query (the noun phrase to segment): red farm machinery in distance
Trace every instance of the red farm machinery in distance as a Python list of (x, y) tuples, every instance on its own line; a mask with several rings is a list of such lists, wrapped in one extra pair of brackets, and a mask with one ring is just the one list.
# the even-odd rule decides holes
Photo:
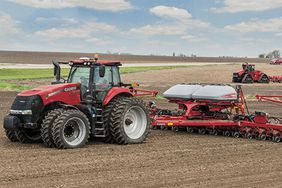
[(270, 78), (266, 74), (261, 71), (257, 70), (255, 70), (255, 65), (253, 64), (244, 63), (243, 65), (242, 63), (242, 70), (234, 73), (233, 74), (232, 82), (239, 83), (251, 83), (255, 82), (262, 83), (268, 83), (270, 82)]
[(274, 65), (281, 65), (282, 63), (282, 59), (272, 59), (269, 63), (269, 64)]
[(240, 86), (233, 87), (226, 85), (215, 85), (193, 84), (180, 84), (172, 87), (165, 92), (164, 96), (170, 103), (174, 103), (178, 105), (178, 110), (159, 109), (151, 102), (151, 111), (152, 127), (158, 129), (170, 129), (176, 131), (183, 130), (192, 133), (219, 135), (238, 137), (244, 137), (249, 139), (256, 138), (260, 140), (272, 140), (276, 142), (280, 142), (282, 138), (282, 123), (275, 121), (274, 123), (273, 118), (268, 117), (268, 114), (264, 112), (256, 112), (253, 114), (249, 114), (244, 97), (243, 91)]

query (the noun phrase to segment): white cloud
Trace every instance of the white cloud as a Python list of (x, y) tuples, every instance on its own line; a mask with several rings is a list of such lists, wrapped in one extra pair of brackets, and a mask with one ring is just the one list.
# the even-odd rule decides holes
[(201, 37), (193, 35), (185, 35), (180, 38), (190, 42), (206, 42), (209, 40), (207, 38), (203, 37)]
[(20, 28), (19, 28), (17, 23), (13, 20), (12, 19), (7, 13), (1, 12), (0, 13), (0, 37), (6, 38), (7, 37), (13, 35), (20, 34), (22, 32)]
[(46, 30), (38, 31), (35, 34), (35, 35), (51, 39), (68, 38), (86, 38), (91, 37), (93, 33), (98, 31), (105, 32), (112, 32), (117, 30), (116, 27), (105, 23), (99, 22), (91, 22), (89, 23), (83, 24), (79, 27), (80, 26), (74, 27), (69, 27), (51, 28)]
[(149, 24), (144, 26), (133, 28), (129, 31), (135, 33), (142, 35), (182, 35), (186, 34), (188, 30), (197, 29), (208, 28), (210, 27), (210, 23), (204, 22), (200, 20), (194, 19), (193, 20), (192, 16), (187, 10), (174, 7), (161, 6), (157, 6), (150, 9), (150, 12), (157, 16), (166, 19), (171, 19), (168, 21), (166, 20), (166, 23), (158, 24)]
[(274, 9), (281, 7), (282, 7), (282, 0), (248, 0), (224, 0), (223, 3), (224, 3), (224, 7), (216, 8), (211, 8), (211, 10), (217, 13), (234, 13), (248, 11), (264, 11)]
[(129, 1), (125, 0), (6, 0), (13, 3), (14, 3), (32, 7), (37, 8), (67, 8), (78, 7), (82, 7), (100, 10), (106, 10), (115, 12), (120, 11), (132, 9), (133, 7)]
[(147, 25), (140, 27), (136, 28), (132, 28), (130, 31), (130, 32), (142, 35), (182, 35), (186, 33), (187, 27), (186, 25), (178, 24), (170, 25), (172, 24), (160, 24), (158, 25)]
[(112, 43), (112, 41), (103, 39), (100, 39), (98, 38), (93, 37), (85, 40), (88, 42), (96, 45), (108, 45)]
[(268, 32), (281, 33), (282, 31), (282, 17), (278, 17), (280, 18), (264, 19), (258, 19), (245, 22), (237, 23), (239, 24), (228, 25), (224, 27), (225, 29), (243, 33), (256, 32)]
[(79, 21), (73, 18), (66, 18), (50, 17), (39, 17), (35, 19), (35, 22), (38, 23), (44, 23), (42, 24), (51, 23), (62, 23), (73, 24), (77, 24), (78, 22)]
[(150, 12), (153, 14), (157, 16), (167, 18), (171, 18), (179, 20), (185, 20), (191, 18), (192, 16), (187, 10), (174, 7), (162, 6), (156, 6), (152, 8), (151, 7)]
[(154, 24), (156, 25), (150, 24), (143, 26), (130, 29), (130, 32), (136, 33), (142, 35), (183, 35), (187, 33), (189, 31), (187, 30), (202, 29), (206, 29), (211, 27), (211, 25), (209, 23), (198, 20), (188, 19), (188, 20), (180, 22), (169, 23), (161, 24)]

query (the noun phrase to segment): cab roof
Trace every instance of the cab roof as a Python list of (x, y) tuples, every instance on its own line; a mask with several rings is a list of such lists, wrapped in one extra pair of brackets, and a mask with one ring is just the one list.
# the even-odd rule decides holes
[(79, 59), (77, 60), (73, 60), (69, 61), (69, 64), (78, 65), (88, 65), (92, 64), (105, 65), (110, 65), (121, 66), (121, 63), (119, 61), (109, 60), (102, 60), (86, 59)]

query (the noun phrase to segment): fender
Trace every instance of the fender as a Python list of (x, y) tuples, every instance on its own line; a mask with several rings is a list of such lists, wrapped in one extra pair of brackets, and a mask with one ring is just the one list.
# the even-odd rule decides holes
[(75, 106), (61, 103), (62, 104), (59, 104), (60, 107), (68, 109), (73, 109), (81, 111), (80, 110), (80, 109)]
[(110, 89), (107, 93), (103, 101), (102, 106), (104, 106), (108, 104), (113, 98), (119, 95), (127, 96), (129, 97), (133, 97), (133, 95), (130, 89), (128, 88), (116, 87), (114, 87)]

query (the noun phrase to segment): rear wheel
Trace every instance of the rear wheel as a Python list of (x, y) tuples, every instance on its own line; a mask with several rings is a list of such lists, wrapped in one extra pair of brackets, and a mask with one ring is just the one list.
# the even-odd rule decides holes
[(251, 133), (247, 133), (246, 132), (245, 137), (250, 140), (253, 139), (253, 135)]
[(18, 140), (23, 143), (38, 143), (42, 142), (41, 136), (40, 134), (40, 130), (39, 128), (35, 129), (33, 129), (19, 128), (15, 130), (15, 133)]
[(227, 130), (228, 131), (224, 131), (224, 136), (228, 137), (232, 134)]
[(211, 132), (210, 131), (211, 135), (213, 135), (217, 136), (218, 135), (218, 131), (215, 129), (214, 128)]
[(78, 148), (84, 146), (87, 142), (90, 135), (90, 124), (88, 119), (85, 114), (77, 110), (67, 110), (60, 115), (56, 121), (52, 129), (52, 136), (55, 144), (57, 148), (62, 149), (67, 149)]
[(232, 136), (236, 138), (239, 138), (240, 137), (240, 133), (236, 131), (237, 132), (233, 132)]
[(198, 130), (198, 133), (202, 135), (206, 134), (206, 129), (202, 128)]
[(281, 139), (280, 135), (277, 135), (273, 137), (273, 141), (277, 143), (278, 143), (282, 140)]
[(145, 103), (140, 98), (129, 97), (131, 98), (119, 98), (114, 105), (113, 109), (110, 116), (110, 129), (116, 143), (121, 144), (135, 144), (144, 142), (147, 136), (149, 130), (150, 122), (149, 113)]
[(8, 139), (12, 142), (17, 142), (18, 140), (16, 134), (14, 130), (5, 129), (5, 132)]
[(186, 127), (186, 131), (189, 133), (193, 133), (194, 131), (194, 129), (190, 127)]
[(63, 111), (63, 109), (56, 109), (51, 111), (45, 116), (45, 117), (41, 126), (41, 136), (44, 143), (47, 147), (55, 147), (54, 141), (52, 135), (52, 128), (56, 119), (60, 116)]
[(265, 141), (267, 138), (266, 134), (263, 133), (259, 135), (258, 138), (260, 140), (261, 140)]
[(252, 77), (250, 76), (252, 75), (246, 74), (245, 74), (242, 80), (242, 83), (253, 83), (254, 81)]
[(117, 102), (118, 98), (114, 99), (113, 99), (104, 107), (102, 115), (103, 117), (103, 123), (105, 134), (104, 142), (109, 143), (114, 143), (115, 141), (110, 131), (110, 115), (112, 111), (114, 104)]

